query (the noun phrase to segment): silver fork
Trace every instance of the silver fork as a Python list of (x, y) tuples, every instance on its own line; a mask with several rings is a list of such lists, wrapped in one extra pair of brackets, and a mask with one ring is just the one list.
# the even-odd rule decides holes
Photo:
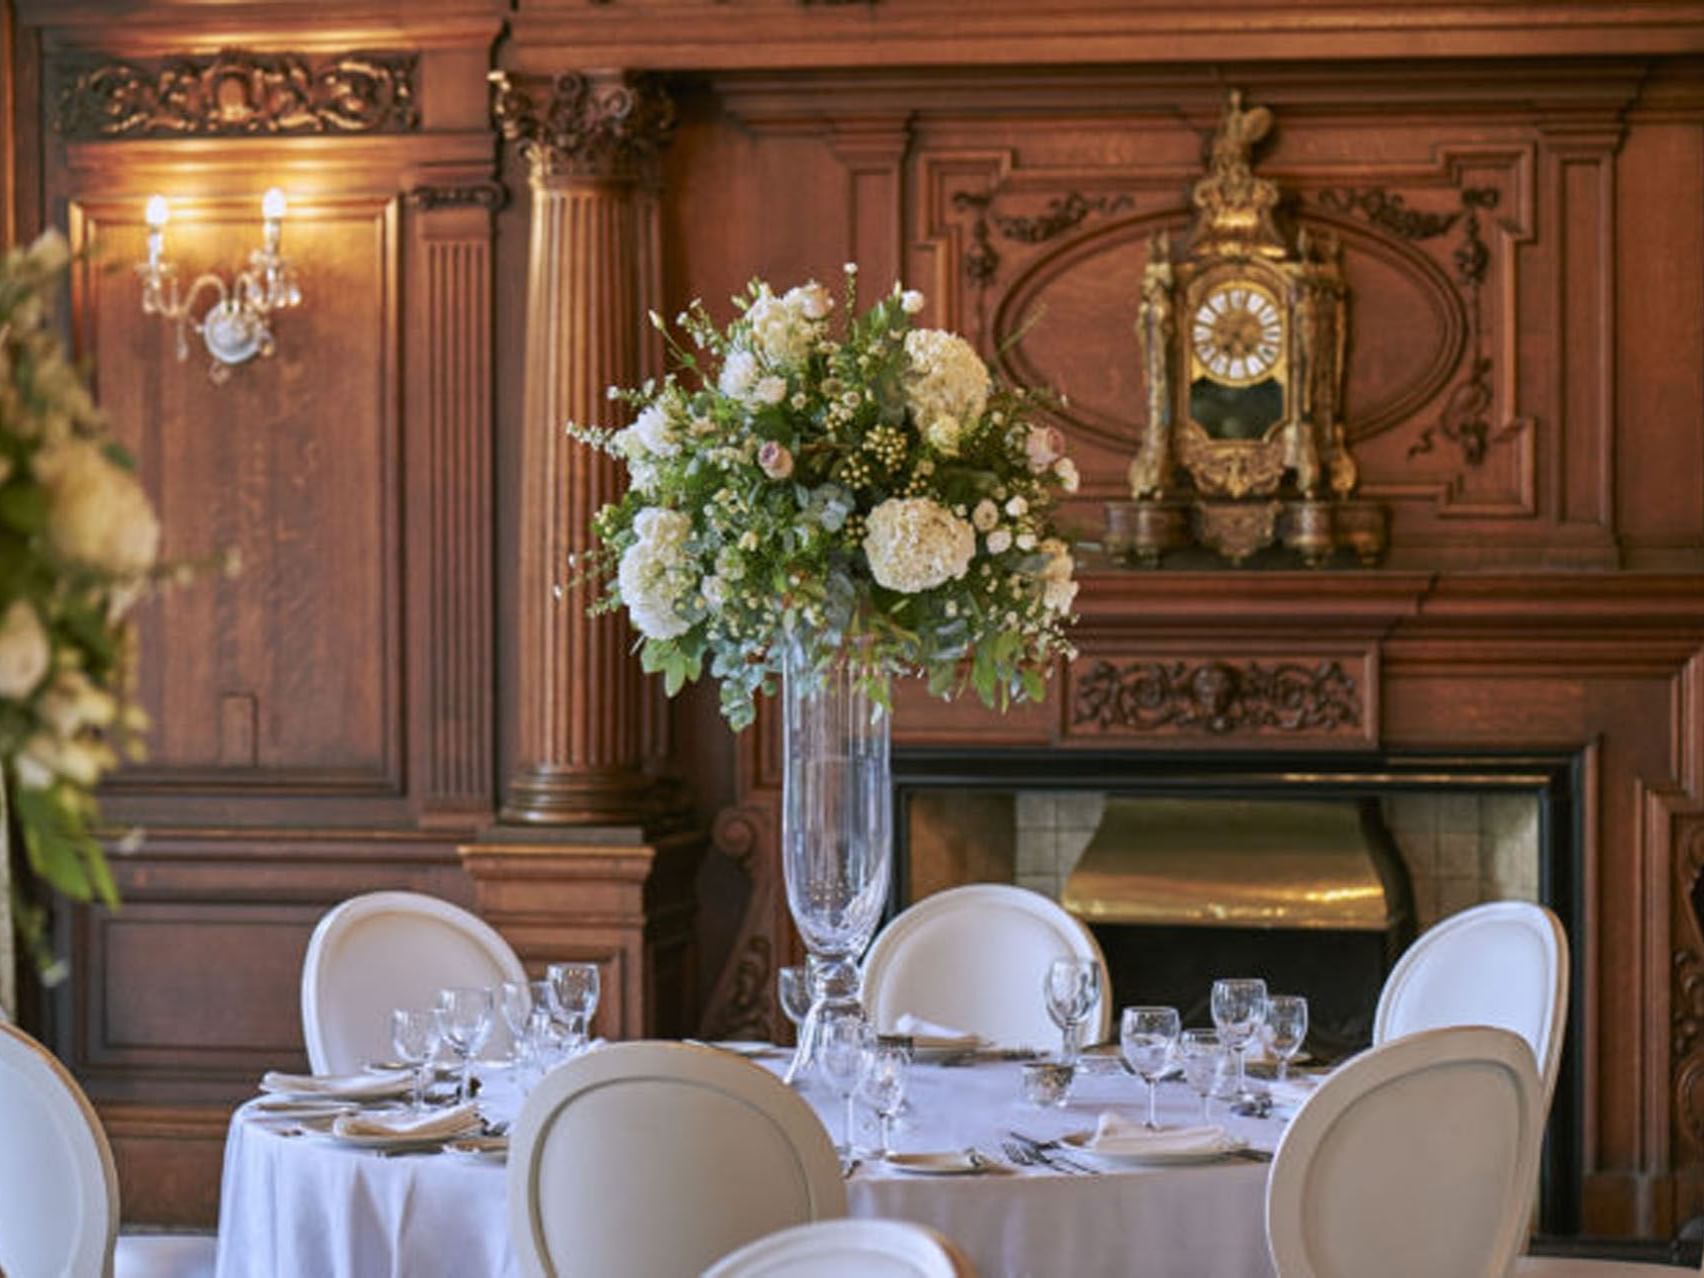
[(1022, 1166), (1043, 1167), (1069, 1175), (1088, 1175), (1095, 1174), (1088, 1168), (1065, 1159), (1055, 1159), (1034, 1145), (1012, 1141), (1003, 1142), (1003, 1148), (1012, 1161)]

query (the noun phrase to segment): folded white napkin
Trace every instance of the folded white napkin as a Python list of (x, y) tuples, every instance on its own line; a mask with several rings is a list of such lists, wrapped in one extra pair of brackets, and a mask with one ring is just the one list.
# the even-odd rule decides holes
[(267, 1093), (352, 1099), (366, 1099), (395, 1096), (409, 1089), (413, 1079), (408, 1071), (382, 1071), (343, 1075), (304, 1075), (270, 1071), (261, 1079), (260, 1088)]
[(477, 1128), (480, 1122), (477, 1106), (471, 1103), (441, 1110), (429, 1110), (419, 1115), (404, 1111), (381, 1113), (352, 1113), (339, 1116), (332, 1126), (333, 1135), (345, 1137), (391, 1137), (427, 1141), (454, 1137)]
[(1281, 1082), (1275, 1080), (1267, 1084), (1273, 1105), (1285, 1107), (1299, 1107), (1318, 1087), (1321, 1078), (1310, 1075), (1293, 1075)]
[(1082, 1146), (1092, 1152), (1113, 1155), (1178, 1155), (1216, 1153), (1238, 1145), (1219, 1124), (1154, 1131), (1135, 1121), (1113, 1113), (1101, 1113), (1093, 1135)]
[(896, 1019), (895, 1028), (898, 1033), (913, 1038), (914, 1047), (926, 1050), (970, 1050), (982, 1046), (984, 1041), (978, 1034), (933, 1022), (906, 1012)]

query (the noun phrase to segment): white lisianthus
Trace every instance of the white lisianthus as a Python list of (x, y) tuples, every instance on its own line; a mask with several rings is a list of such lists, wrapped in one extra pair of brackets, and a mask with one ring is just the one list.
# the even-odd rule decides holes
[(1056, 615), (1068, 612), (1078, 592), (1078, 584), (1073, 580), (1074, 562), (1066, 542), (1057, 538), (1049, 538), (1041, 543), (1040, 550), (1048, 557), (1042, 571), (1043, 604)]
[(728, 352), (718, 378), (718, 390), (734, 399), (745, 400), (760, 373), (757, 359), (752, 352), (743, 348), (737, 348)]
[(832, 296), (824, 286), (813, 280), (789, 290), (783, 299), (785, 305), (803, 315), (807, 320), (818, 321), (827, 318), (834, 305)]
[(668, 414), (660, 404), (652, 404), (642, 411), (629, 429), (649, 453), (659, 456), (672, 456), (678, 451), (674, 428)]
[(1068, 457), (1061, 457), (1053, 464), (1053, 472), (1059, 480), (1064, 491), (1068, 493), (1074, 493), (1078, 491), (1080, 484), (1080, 476), (1076, 465), (1073, 460)]
[(765, 405), (777, 405), (786, 397), (787, 383), (783, 378), (771, 375), (760, 378), (752, 389), (750, 397), (753, 402)]
[(984, 497), (974, 509), (971, 516), (973, 524), (977, 531), (984, 533), (991, 531), (997, 524), (999, 520), (999, 512), (995, 503)]
[(1001, 554), (1009, 550), (1012, 544), (1012, 535), (1008, 529), (999, 528), (989, 533), (986, 538), (987, 551), (991, 554)]
[(720, 576), (713, 574), (704, 578), (700, 584), (700, 592), (703, 596), (707, 606), (713, 610), (719, 610), (725, 605), (727, 597), (727, 584)]
[(1025, 436), (1024, 447), (1027, 462), (1031, 471), (1038, 474), (1045, 471), (1064, 455), (1064, 436), (1057, 427), (1036, 425), (1031, 427)]
[(660, 477), (659, 468), (633, 425), (615, 433), (611, 440), (611, 447), (625, 463), (628, 470), (630, 485), (642, 493), (654, 492)]
[(970, 525), (929, 498), (889, 498), (869, 513), (863, 547), (876, 582), (885, 588), (913, 595), (964, 576), (975, 550), (975, 533)]
[(618, 569), (618, 589), (636, 627), (648, 638), (663, 639), (676, 637), (689, 629), (689, 623), (678, 614), (677, 606), (693, 591), (694, 574), (684, 547), (692, 527), (690, 518), (684, 513), (650, 506), (638, 512), (633, 525), (637, 539), (622, 555)]
[(989, 372), (972, 346), (957, 335), (940, 330), (917, 329), (906, 333), (905, 349), (909, 365), (904, 376), (904, 388), (914, 420), (928, 424), (943, 416), (953, 420), (961, 432), (972, 426), (984, 411), (990, 387)]
[(802, 288), (793, 290), (784, 298), (776, 298), (765, 285), (746, 311), (755, 350), (773, 367), (794, 368), (807, 359), (819, 335), (816, 320), (822, 317), (810, 317), (807, 307), (816, 308), (820, 300), (814, 295), (807, 295)]
[(66, 559), (122, 576), (143, 573), (153, 566), (158, 552), (159, 526), (146, 494), (133, 476), (113, 463), (96, 444), (80, 438), (69, 438), (38, 451), (31, 465), (48, 498), (47, 542)]
[(907, 314), (917, 314), (922, 310), (925, 304), (925, 297), (919, 290), (907, 290), (901, 293), (901, 308)]
[(51, 650), (48, 636), (33, 606), (27, 600), (19, 599), (12, 604), (0, 620), (0, 697), (17, 700), (27, 697), (47, 674), (51, 661)]

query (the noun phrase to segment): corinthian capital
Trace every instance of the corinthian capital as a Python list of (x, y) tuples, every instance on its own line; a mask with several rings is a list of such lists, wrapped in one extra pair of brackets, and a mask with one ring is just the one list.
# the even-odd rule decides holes
[(552, 80), (548, 102), (541, 104), (500, 70), (489, 75), (495, 89), (494, 118), (505, 138), (518, 143), (530, 166), (535, 181), (572, 177), (637, 179), (646, 176), (671, 135), (675, 122), (674, 105), (657, 76), (624, 72), (565, 73)]

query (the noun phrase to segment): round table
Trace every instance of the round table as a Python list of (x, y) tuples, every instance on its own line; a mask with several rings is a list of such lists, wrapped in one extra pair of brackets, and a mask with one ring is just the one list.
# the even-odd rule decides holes
[[(311, 1134), (291, 1135), (288, 1121), (262, 1119), (246, 1106), (233, 1116), (224, 1162), (217, 1278), (508, 1278), (516, 1272), (506, 1232), (505, 1167), (447, 1152), (386, 1158)], [(939, 1229), (969, 1254), (983, 1278), (1091, 1278), (1138, 1273), (1155, 1278), (1272, 1278), (1264, 1234), (1265, 1163), (1233, 1158), (1203, 1164), (1076, 1175), (1034, 1168), (963, 1177), (908, 1176), (866, 1159), (847, 1184), (851, 1215), (906, 1218)], [(1145, 1093), (1139, 1081), (1111, 1071), (1081, 1075), (1065, 1108), (1040, 1111), (1019, 1099), (1020, 1067), (1011, 1061), (952, 1066), (920, 1062), (910, 1071), (908, 1114), (893, 1135), (898, 1152), (975, 1149), (1000, 1160), (1011, 1129), (1043, 1140), (1091, 1126), (1104, 1110), (1139, 1120), (1145, 1113)], [(1160, 1117), (1167, 1126), (1196, 1122), (1198, 1100), (1182, 1084), (1161, 1084)], [(1225, 1125), (1255, 1148), (1272, 1149), (1282, 1131), (1281, 1121), (1228, 1118)], [(840, 1138), (843, 1106), (814, 1079), (802, 1089), (834, 1137)], [(483, 1102), (490, 1117), (512, 1116), (519, 1097), (500, 1075), (491, 1078)], [(758, 1061), (779, 1073), (787, 1058), (779, 1051)], [(859, 1134), (860, 1145), (874, 1143), (873, 1117)]]

